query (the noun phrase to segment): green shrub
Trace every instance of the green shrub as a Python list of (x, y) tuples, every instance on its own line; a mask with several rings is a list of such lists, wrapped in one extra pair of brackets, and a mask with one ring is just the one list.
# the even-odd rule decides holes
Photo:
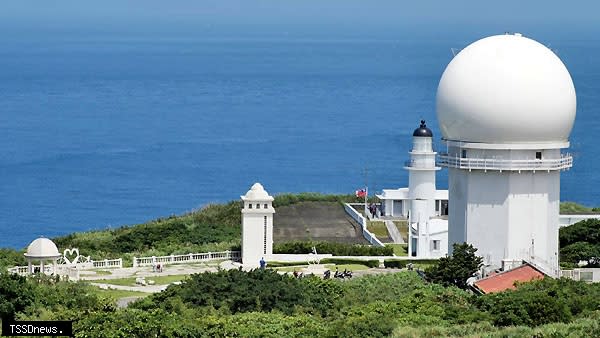
[(163, 306), (176, 298), (180, 298), (184, 304), (194, 307), (205, 307), (209, 306), (218, 309), (223, 309), (231, 313), (246, 312), (269, 312), (275, 310), (289, 315), (300, 309), (309, 313), (318, 314), (328, 313), (333, 307), (342, 290), (340, 284), (330, 280), (323, 280), (317, 277), (308, 277), (300, 279), (286, 275), (282, 275), (273, 270), (268, 269), (264, 270), (258, 269), (246, 272), (235, 269), (227, 271), (221, 270), (215, 273), (194, 274), (181, 285), (171, 285), (165, 291), (151, 296), (136, 306), (143, 309), (150, 309)]
[(385, 260), (384, 261), (384, 266), (387, 268), (405, 268), (407, 263), (406, 262), (405, 260), (399, 260), (387, 259)]
[(406, 264), (411, 263), (415, 265), (434, 265), (438, 263), (439, 261), (439, 259), (408, 259), (410, 260), (405, 260)]
[(35, 290), (32, 284), (28, 282), (25, 277), (20, 276), (6, 272), (0, 272), (0, 320), (12, 319), (17, 312), (22, 311), (28, 306), (34, 302), (35, 298)]
[(270, 268), (282, 267), (295, 266), (304, 266), (310, 264), (307, 262), (281, 262), (273, 261), (275, 262), (269, 261), (267, 263), (267, 267)]
[(7, 267), (8, 268), (15, 266), (20, 266), (27, 265), (27, 261), (24, 255), (24, 251), (17, 251), (13, 249), (5, 248), (0, 248), (0, 271), (4, 271)]
[(314, 246), (319, 254), (331, 254), (335, 256), (389, 256), (393, 255), (393, 247), (382, 247), (366, 245), (330, 242), (310, 241), (288, 241), (290, 242), (274, 243), (273, 252), (277, 254), (306, 254), (311, 252)]
[(380, 262), (378, 261), (380, 260), (368, 260), (352, 259), (330, 258), (323, 258), (325, 259), (321, 259), (320, 263), (323, 264), (334, 264), (338, 265), (349, 264), (356, 264), (368, 266), (368, 267), (373, 268), (379, 267)]
[(467, 289), (466, 280), (472, 276), (478, 271), (482, 264), (483, 259), (475, 254), (478, 248), (474, 248), (471, 244), (463, 243), (453, 243), (453, 255), (440, 258), (436, 264), (427, 269), (427, 275), (428, 279), (436, 283), (442, 284), (446, 286), (454, 285), (462, 289)]
[(482, 310), (490, 313), (494, 324), (500, 326), (520, 325), (531, 326), (536, 326), (549, 323), (568, 322), (574, 317), (579, 317), (589, 315), (600, 308), (600, 285), (587, 283), (563, 278), (559, 279), (546, 278), (540, 280), (519, 284), (516, 289), (498, 293), (484, 295), (476, 299), (477, 306)]
[(561, 262), (577, 264), (580, 260), (584, 260), (588, 261), (593, 258), (597, 258), (600, 262), (600, 220), (596, 219), (590, 219), (578, 222), (569, 226), (560, 228), (559, 232), (560, 250), (560, 258)]

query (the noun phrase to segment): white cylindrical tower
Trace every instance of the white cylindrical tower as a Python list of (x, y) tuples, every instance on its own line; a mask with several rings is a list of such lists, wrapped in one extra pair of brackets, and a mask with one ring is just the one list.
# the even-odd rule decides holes
[(575, 89), (569, 73), (559, 58), (547, 47), (520, 34), (507, 34), (485, 38), (471, 44), (455, 56), (442, 75), (437, 92), (437, 116), (447, 149), (439, 158), (439, 164), (449, 169), (449, 253), (453, 243), (467, 242), (475, 246), (486, 264), (507, 269), (520, 265), (523, 260), (533, 263), (550, 275), (558, 276), (558, 227), (560, 195), (560, 171), (572, 167), (572, 156), (560, 152), (569, 146), (568, 138), (574, 122), (576, 107)]
[(260, 183), (255, 183), (247, 193), (241, 197), (243, 203), (242, 210), (242, 262), (244, 266), (251, 267), (259, 267), (261, 259), (268, 261), (271, 257), (273, 253), (273, 215), (275, 211), (272, 205), (273, 197), (268, 194)]
[(410, 201), (409, 226), (409, 255), (415, 252), (418, 257), (428, 257), (430, 250), (427, 249), (429, 244), (427, 225), (429, 219), (435, 215), (436, 171), (440, 169), (435, 162), (436, 152), (433, 151), (432, 140), (433, 134), (429, 128), (427, 128), (425, 121), (421, 119), (421, 124), (413, 133), (413, 146), (410, 152), (410, 160), (406, 162), (405, 169), (409, 171), (409, 195)]

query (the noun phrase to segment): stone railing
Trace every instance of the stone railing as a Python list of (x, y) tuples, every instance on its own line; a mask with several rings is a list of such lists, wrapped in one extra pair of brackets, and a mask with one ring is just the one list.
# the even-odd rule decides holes
[[(77, 270), (107, 269), (118, 268), (123, 268), (123, 262), (121, 258), (118, 259), (108, 259), (97, 261), (89, 260), (91, 261), (72, 264), (57, 264), (56, 267), (58, 274), (67, 274), (66, 271)], [(28, 275), (28, 266), (16, 266), (8, 269), (9, 272), (21, 275)], [(53, 264), (45, 264), (44, 267), (44, 274), (52, 274), (53, 270)], [(40, 265), (32, 265), (32, 269), (35, 271), (40, 269)]]
[(92, 269), (107, 268), (121, 268), (123, 267), (123, 263), (121, 258), (117, 259), (113, 259), (109, 260), (108, 259), (97, 261), (91, 261), (92, 265)]
[(367, 221), (365, 217), (357, 211), (348, 203), (344, 203), (344, 208), (347, 214), (353, 218), (354, 220), (360, 224), (363, 236), (367, 241), (373, 245), (384, 247), (385, 246), (379, 239), (367, 229)]
[[(7, 270), (11, 273), (21, 275), (27, 275), (28, 273), (28, 266), (17, 266), (10, 268)], [(52, 273), (52, 265), (48, 266), (47, 264), (44, 268), (44, 272), (48, 274)], [(32, 268), (34, 269), (38, 269), (41, 267), (38, 265), (33, 265)]]
[(180, 255), (157, 256), (147, 257), (133, 257), (133, 267), (148, 266), (159, 264), (186, 264), (200, 262), (205, 262), (219, 260), (239, 260), (241, 257), (241, 252), (237, 251), (225, 251), (223, 252), (195, 253)]

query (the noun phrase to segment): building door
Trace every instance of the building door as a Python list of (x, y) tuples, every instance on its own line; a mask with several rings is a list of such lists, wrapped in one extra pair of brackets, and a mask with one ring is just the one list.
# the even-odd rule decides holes
[(393, 203), (393, 214), (392, 216), (398, 217), (402, 216), (402, 210), (403, 205), (402, 200), (394, 200)]

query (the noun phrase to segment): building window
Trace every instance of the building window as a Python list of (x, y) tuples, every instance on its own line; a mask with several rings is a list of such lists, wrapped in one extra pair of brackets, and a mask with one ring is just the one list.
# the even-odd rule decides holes
[(265, 203), (264, 205), (264, 209), (268, 209), (268, 205)]
[(467, 151), (466, 149), (462, 149), (461, 152), (461, 158), (466, 158), (467, 156)]
[(256, 209), (260, 209), (260, 204), (257, 203), (256, 205)]
[(252, 204), (248, 204), (248, 208), (251, 209), (252, 209)]
[(542, 158), (542, 153), (543, 152), (539, 151), (537, 152), (536, 153), (536, 159), (541, 160)]
[(432, 243), (432, 247), (433, 251), (439, 251), (440, 249), (440, 240), (433, 240)]
[(263, 247), (264, 255), (268, 254), (267, 253), (267, 216), (264, 216), (264, 249)]
[(448, 205), (449, 201), (447, 200), (441, 200), (441, 210), (440, 215), (443, 216), (448, 215)]

